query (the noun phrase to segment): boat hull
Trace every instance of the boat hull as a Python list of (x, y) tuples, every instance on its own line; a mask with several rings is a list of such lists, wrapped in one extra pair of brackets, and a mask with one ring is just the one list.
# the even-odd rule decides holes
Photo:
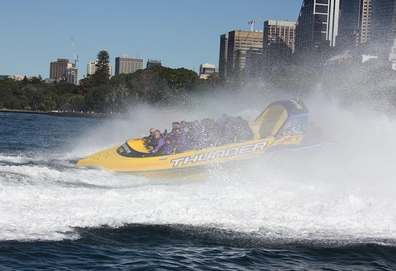
[[(300, 145), (305, 135), (287, 135), (276, 140), (272, 137), (259, 140), (253, 140), (240, 143), (229, 144), (222, 146), (198, 150), (192, 150), (177, 154), (173, 154), (161, 156), (131, 157), (125, 157), (118, 154), (117, 150), (120, 146), (113, 147), (94, 154), (78, 161), (76, 167), (88, 166), (99, 167), (107, 170), (144, 176), (150, 176), (156, 178), (164, 177), (164, 175), (173, 175), (177, 177), (188, 175), (199, 175), (203, 172), (207, 172), (208, 167), (214, 166), (212, 164), (224, 163), (255, 158), (273, 150), (277, 150), (281, 148)], [(126, 142), (134, 143), (134, 147), (140, 139), (133, 139)]]

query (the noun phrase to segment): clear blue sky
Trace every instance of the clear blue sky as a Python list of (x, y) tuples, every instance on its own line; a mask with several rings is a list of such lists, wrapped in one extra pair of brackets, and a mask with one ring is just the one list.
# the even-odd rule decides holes
[(97, 60), (97, 53), (102, 50), (109, 51), (110, 63), (114, 65), (115, 57), (123, 55), (142, 58), (145, 66), (148, 58), (160, 59), (163, 66), (174, 68), (186, 68), (198, 72), (200, 64), (209, 63), (218, 66), (220, 35), (233, 30), (250, 30), (249, 20), (264, 17), (253, 25), (255, 30), (263, 30), (263, 20), (283, 20), (296, 21), (300, 10), (302, 0), (202, 0), (196, 1), (188, 0), (64, 0), (0, 0), (1, 43), (0, 48), (0, 75), (41, 76), (48, 79), (50, 63), (58, 58), (68, 58), (72, 63), (74, 60), (71, 36), (74, 40), (76, 52), (79, 57), (79, 78), (86, 74), (86, 63)]

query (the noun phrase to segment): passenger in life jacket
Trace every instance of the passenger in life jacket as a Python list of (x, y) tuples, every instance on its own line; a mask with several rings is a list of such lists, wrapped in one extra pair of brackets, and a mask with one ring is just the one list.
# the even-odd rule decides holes
[(175, 151), (175, 153), (181, 153), (187, 150), (188, 150), (189, 144), (189, 142), (183, 128), (183, 131), (180, 130), (182, 129), (176, 128), (174, 131), (174, 136), (172, 141)]
[(242, 142), (254, 139), (254, 134), (249, 125), (247, 121), (242, 118), (243, 117), (238, 116), (235, 123), (238, 133), (236, 133), (236, 142)]
[(172, 139), (168, 137), (166, 137), (165, 140), (165, 144), (162, 149), (161, 154), (164, 155), (168, 155), (172, 153), (174, 148), (172, 144)]
[(171, 138), (172, 140), (174, 137), (174, 133), (175, 129), (181, 128), (180, 127), (180, 123), (178, 122), (173, 122), (172, 125), (172, 130), (168, 135), (167, 133), (167, 137)]
[(158, 153), (156, 152), (162, 153), (160, 152), (158, 151), (162, 151), (162, 147), (163, 148), (165, 144), (165, 140), (163, 136), (162, 135), (159, 130), (156, 130), (155, 133), (156, 144), (154, 148), (151, 152), (152, 153)]
[(231, 121), (227, 120), (224, 122), (224, 126), (221, 132), (221, 139), (222, 145), (223, 145), (236, 142), (235, 141), (235, 133), (234, 129), (231, 124)]
[(153, 149), (156, 144), (157, 141), (155, 137), (155, 129), (153, 128), (152, 127), (149, 131), (149, 136), (145, 137), (143, 137), (144, 143), (147, 149), (149, 150)]
[(196, 121), (190, 123), (190, 131), (189, 136), (190, 148), (195, 150), (202, 149), (205, 147), (205, 142), (207, 141), (207, 137), (205, 133), (204, 129), (200, 122), (198, 120), (194, 120)]

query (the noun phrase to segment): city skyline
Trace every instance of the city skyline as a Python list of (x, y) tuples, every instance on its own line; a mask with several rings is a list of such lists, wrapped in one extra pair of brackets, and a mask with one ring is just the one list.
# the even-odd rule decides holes
[(251, 26), (248, 21), (261, 17), (265, 18), (254, 23), (254, 30), (263, 30), (263, 20), (283, 20), (296, 21), (302, 1), (298, 0), (282, 0), (278, 1), (264, 0), (245, 1), (242, 5), (240, 1), (213, 1), (188, 2), (179, 0), (167, 1), (152, 1), (148, 4), (137, 1), (69, 1), (66, 6), (64, 2), (43, 0), (33, 2), (24, 0), (12, 1), (4, 0), (2, 4), (0, 20), (5, 27), (3, 32), (4, 42), (0, 55), (0, 74), (49, 77), (49, 63), (61, 58), (74, 60), (71, 37), (73, 37), (78, 58), (79, 80), (86, 74), (86, 66), (89, 62), (97, 60), (97, 54), (102, 50), (108, 51), (110, 58), (110, 64), (115, 65), (115, 58), (124, 55), (145, 59), (160, 59), (163, 66), (174, 68), (186, 68), (199, 73), (199, 64), (208, 63), (218, 66), (219, 54), (219, 35), (235, 30), (249, 31)]

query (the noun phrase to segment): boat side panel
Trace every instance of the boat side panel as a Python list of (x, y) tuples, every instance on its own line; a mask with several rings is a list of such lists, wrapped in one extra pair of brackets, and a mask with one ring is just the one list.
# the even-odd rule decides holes
[(297, 135), (295, 136), (289, 135), (276, 140), (272, 137), (261, 140), (254, 140), (236, 144), (229, 144), (224, 146), (201, 150), (188, 151), (183, 153), (170, 155), (138, 158), (120, 156), (116, 151), (118, 147), (114, 147), (92, 155), (79, 161), (76, 166), (99, 166), (107, 170), (122, 172), (143, 172), (184, 168), (191, 167), (208, 165), (214, 162), (228, 162), (247, 159), (263, 154), (270, 148), (294, 144), (298, 145), (302, 142), (303, 135)]

